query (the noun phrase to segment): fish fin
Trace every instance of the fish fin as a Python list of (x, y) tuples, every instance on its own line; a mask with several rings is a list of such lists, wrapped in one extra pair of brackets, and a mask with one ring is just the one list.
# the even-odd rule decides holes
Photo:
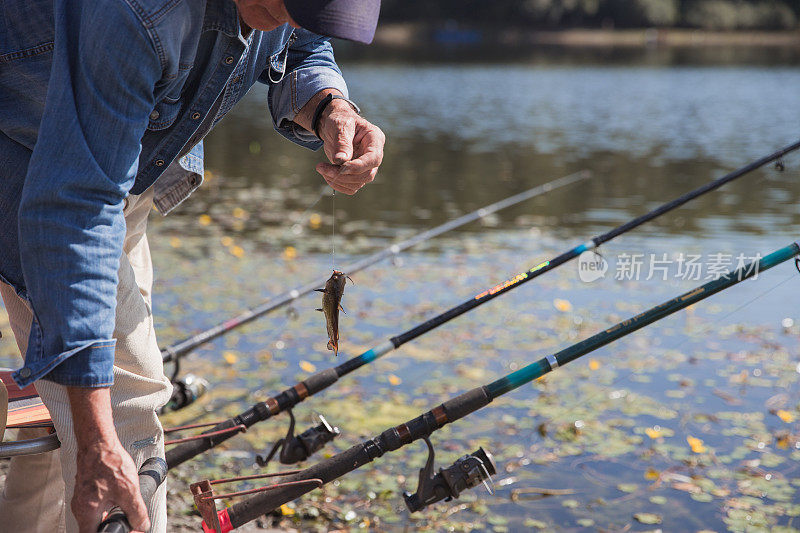
[(349, 276), (350, 275), (346, 276), (348, 280), (351, 280), (349, 281), (353, 284), (355, 284), (351, 277)]
[(338, 355), (338, 344), (333, 342), (334, 341), (329, 340), (327, 346), (328, 350), (330, 350), (335, 351), (335, 355), (339, 356)]
[(319, 292), (326, 293), (326, 290), (323, 288), (319, 289), (314, 289), (314, 291)]
[(323, 309), (321, 308), (317, 308), (314, 310), (321, 312), (323, 312)]
[(343, 308), (341, 304), (339, 304), (339, 310), (346, 314), (347, 314), (346, 312)]

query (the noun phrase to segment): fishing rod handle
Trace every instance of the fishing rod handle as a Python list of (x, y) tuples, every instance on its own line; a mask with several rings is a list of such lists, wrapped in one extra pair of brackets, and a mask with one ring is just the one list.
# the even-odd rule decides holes
[[(151, 457), (145, 461), (139, 470), (138, 474), (140, 489), (140, 493), (149, 512), (154, 495), (166, 478), (167, 472), (167, 464), (164, 459), (157, 457)], [(118, 507), (114, 507), (98, 527), (97, 531), (105, 533), (129, 533), (133, 529), (129, 523), (125, 513)]]
[[(219, 512), (221, 524), (225, 522), (226, 518), (234, 529), (239, 527), (279, 507), (283, 504), (292, 501), (317, 488), (317, 485), (303, 484), (290, 485), (263, 492)], [(349, 449), (293, 475), (282, 477), (281, 483), (314, 479), (320, 479), (325, 484), (354, 470), (373, 460), (362, 444), (357, 444)]]
[[(218, 434), (213, 437), (202, 438), (182, 443), (166, 451), (165, 455), (168, 468), (171, 469), (200, 454), (208, 450), (238, 433), (230, 430), (230, 432)], [(214, 433), (233, 428), (241, 424), (236, 422), (236, 418), (231, 418), (216, 425), (202, 433)]]

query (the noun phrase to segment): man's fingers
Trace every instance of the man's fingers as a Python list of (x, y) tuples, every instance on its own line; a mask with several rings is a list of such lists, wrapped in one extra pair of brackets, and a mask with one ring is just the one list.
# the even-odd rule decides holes
[(350, 195), (354, 194), (362, 187), (373, 180), (382, 161), (385, 136), (381, 130), (363, 119), (350, 113), (346, 118), (330, 116), (331, 120), (326, 121), (326, 128), (321, 133), (325, 141), (323, 150), (331, 163), (320, 163), (315, 167), (328, 184), (337, 191)]
[(323, 163), (317, 165), (316, 170), (328, 179), (337, 183), (352, 185), (358, 185), (366, 183), (370, 181), (369, 176), (370, 172), (377, 171), (376, 167), (367, 170), (367, 171), (354, 174), (352, 173), (346, 173), (341, 170), (341, 166), (334, 165)]
[(353, 155), (353, 141), (356, 129), (355, 122), (352, 118), (347, 118), (330, 123), (335, 130), (328, 134), (330, 141), (325, 143), (325, 152), (330, 162), (334, 164), (341, 164), (351, 159)]
[(357, 158), (342, 164), (340, 170), (340, 174), (362, 174), (374, 168), (376, 168), (382, 163), (382, 154), (377, 152), (369, 151)]
[(379, 167), (382, 162), (384, 141), (383, 133), (377, 129), (373, 129), (362, 135), (356, 135), (356, 148), (355, 158), (342, 164), (341, 173), (346, 174), (358, 174), (367, 172), (374, 168)]
[(98, 505), (94, 505), (90, 502), (81, 502), (73, 498), (71, 505), (71, 509), (76, 519), (80, 533), (92, 533), (96, 532), (98, 525), (103, 519), (103, 512)]
[(367, 172), (359, 175), (338, 174), (335, 171), (331, 172), (331, 168), (336, 169), (339, 167), (322, 163), (317, 166), (317, 170), (323, 177), (328, 184), (337, 191), (350, 195), (354, 194), (362, 187), (366, 184), (373, 181), (377, 172), (377, 168), (374, 168)]
[(124, 505), (120, 504), (120, 508), (124, 511), (132, 527), (138, 531), (148, 531), (150, 527), (150, 522), (145, 504), (137, 489), (137, 490), (128, 501)]

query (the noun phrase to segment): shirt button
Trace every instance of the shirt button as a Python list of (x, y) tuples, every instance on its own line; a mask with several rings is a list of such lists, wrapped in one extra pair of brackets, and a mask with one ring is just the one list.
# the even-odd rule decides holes
[(164, 160), (160, 159), (159, 159), (155, 161), (155, 165), (159, 167), (163, 166), (165, 164)]
[(232, 56), (227, 56), (224, 60), (225, 64), (231, 65), (234, 61), (234, 57)]
[(32, 373), (30, 369), (26, 367), (24, 367), (19, 371), (19, 375), (23, 378), (27, 378), (30, 377), (31, 373)]
[(198, 120), (201, 116), (202, 115), (198, 112), (196, 112), (192, 114), (191, 117), (193, 120)]
[(160, 115), (158, 111), (157, 110), (153, 110), (150, 114), (149, 116), (150, 120), (156, 120), (158, 119)]

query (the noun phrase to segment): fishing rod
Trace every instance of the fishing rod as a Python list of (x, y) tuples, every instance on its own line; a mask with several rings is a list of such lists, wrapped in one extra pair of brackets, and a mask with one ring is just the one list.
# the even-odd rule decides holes
[[(590, 178), (592, 174), (586, 169), (532, 188), (481, 208), (423, 232), (362, 259), (345, 267), (343, 271), (349, 274), (358, 272), (382, 260), (395, 255), (413, 246), (511, 206), (583, 180)], [(236, 316), (207, 330), (194, 335), (161, 350), (163, 362), (177, 361), (182, 356), (202, 345), (230, 331), (269, 313), (324, 285), (327, 277), (293, 289), (281, 295), (269, 299), (257, 306), (242, 312)]]
[(486, 406), (495, 399), (589, 353), (790, 259), (800, 254), (800, 245), (793, 243), (758, 260), (615, 325), (567, 348), (543, 358), (486, 385), (475, 388), (438, 406), (416, 418), (385, 431), (307, 469), (282, 474), (285, 481), (246, 492), (257, 494), (217, 513), (213, 492), (208, 481), (192, 484), (191, 489), (204, 518), (203, 530), (225, 533), (273, 510), (384, 455), (420, 439), (426, 442), (430, 452), (425, 467), (420, 470), (418, 491), (413, 494), (405, 493), (404, 500), (410, 511), (415, 512), (443, 499), (454, 499), (464, 490), (489, 481), (496, 470), (491, 455), (482, 448), (457, 460), (453, 465), (433, 474), (434, 452), (430, 437), (433, 432)]
[[(165, 452), (168, 465), (172, 468), (208, 450), (258, 422), (266, 420), (284, 411), (289, 411), (300, 402), (332, 385), (340, 378), (392, 351), (404, 344), (474, 308), (531, 280), (604, 243), (700, 196), (773, 161), (779, 160), (786, 154), (800, 147), (799, 141), (702, 186), (647, 213), (590, 240), (548, 261), (543, 262), (488, 290), (482, 292), (458, 306), (454, 307), (399, 335), (394, 337), (339, 365), (313, 374), (303, 381), (262, 402), (256, 404), (245, 412), (220, 423), (191, 441), (185, 442)], [(335, 438), (339, 432), (328, 431), (323, 423), (297, 436), (293, 435), (294, 423), (283, 440), (283, 446), (297, 447), (308, 452), (306, 457)]]

